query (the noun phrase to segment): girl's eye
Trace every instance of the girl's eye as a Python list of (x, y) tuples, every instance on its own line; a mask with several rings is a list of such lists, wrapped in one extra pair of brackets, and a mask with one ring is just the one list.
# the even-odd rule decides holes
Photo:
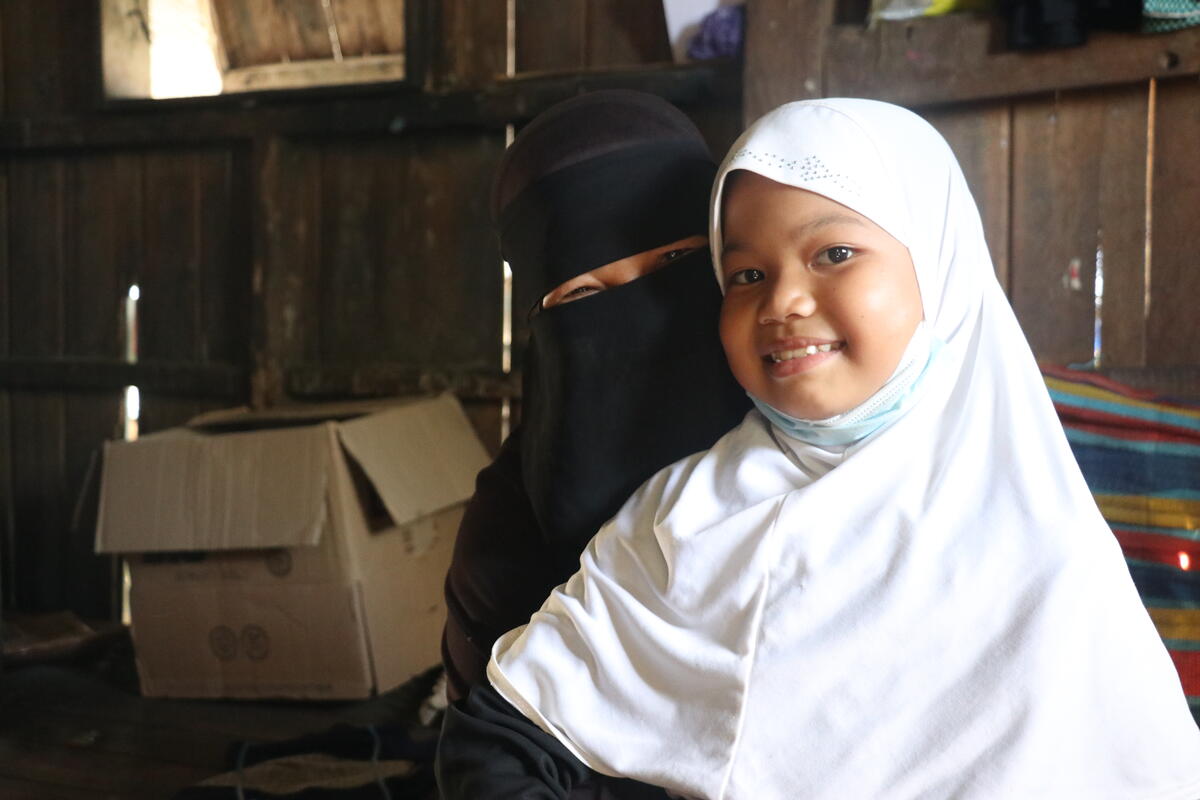
[(761, 270), (755, 269), (744, 269), (735, 272), (731, 275), (729, 281), (731, 284), (744, 285), (758, 282), (765, 279), (765, 275)]
[(835, 246), (826, 249), (819, 254), (816, 260), (818, 264), (829, 265), (835, 265), (843, 263), (852, 257), (855, 253), (854, 249), (844, 246)]

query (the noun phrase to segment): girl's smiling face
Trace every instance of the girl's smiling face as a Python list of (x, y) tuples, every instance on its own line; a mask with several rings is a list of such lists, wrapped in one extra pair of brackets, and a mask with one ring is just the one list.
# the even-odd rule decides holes
[(908, 249), (871, 220), (823, 196), (744, 171), (734, 171), (726, 182), (722, 215), (723, 245), (721, 264), (725, 292), (719, 331), (732, 373), (749, 393), (784, 413), (802, 419), (822, 419), (849, 411), (875, 393), (891, 376), (923, 315), (918, 283)]

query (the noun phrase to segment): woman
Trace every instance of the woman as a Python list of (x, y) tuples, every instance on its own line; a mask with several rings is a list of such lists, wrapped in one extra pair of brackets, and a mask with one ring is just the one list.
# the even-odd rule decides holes
[(586, 542), (644, 480), (669, 463), (708, 446), (740, 420), (750, 405), (726, 367), (714, 325), (721, 300), (707, 247), (707, 203), (715, 166), (700, 133), (682, 113), (657, 97), (625, 90), (586, 94), (553, 107), (523, 129), (501, 163), (492, 200), (504, 255), (519, 280), (540, 286), (525, 366), (522, 423), (482, 473), (462, 524), (446, 586), (449, 615), (442, 647), (450, 700), (462, 700), (474, 686), (486, 686), (485, 668), (495, 639), (527, 621), (552, 588), (574, 573)]

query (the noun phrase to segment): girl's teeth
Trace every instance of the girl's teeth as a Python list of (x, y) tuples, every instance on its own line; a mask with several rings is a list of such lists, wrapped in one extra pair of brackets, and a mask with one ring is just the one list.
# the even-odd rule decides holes
[(798, 358), (803, 358), (821, 352), (827, 352), (841, 349), (841, 343), (827, 343), (819, 345), (811, 345), (793, 350), (778, 351), (770, 354), (770, 358), (772, 362), (777, 363)]

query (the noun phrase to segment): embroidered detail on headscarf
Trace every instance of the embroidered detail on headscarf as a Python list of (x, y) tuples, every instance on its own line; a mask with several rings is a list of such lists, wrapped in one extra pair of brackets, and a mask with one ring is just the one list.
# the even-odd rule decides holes
[(807, 183), (829, 182), (850, 193), (861, 196), (862, 190), (858, 183), (851, 176), (831, 170), (820, 157), (812, 155), (796, 158), (790, 158), (772, 153), (757, 151), (743, 147), (730, 157), (740, 159), (747, 158), (757, 162), (786, 170), (794, 174), (798, 180)]

